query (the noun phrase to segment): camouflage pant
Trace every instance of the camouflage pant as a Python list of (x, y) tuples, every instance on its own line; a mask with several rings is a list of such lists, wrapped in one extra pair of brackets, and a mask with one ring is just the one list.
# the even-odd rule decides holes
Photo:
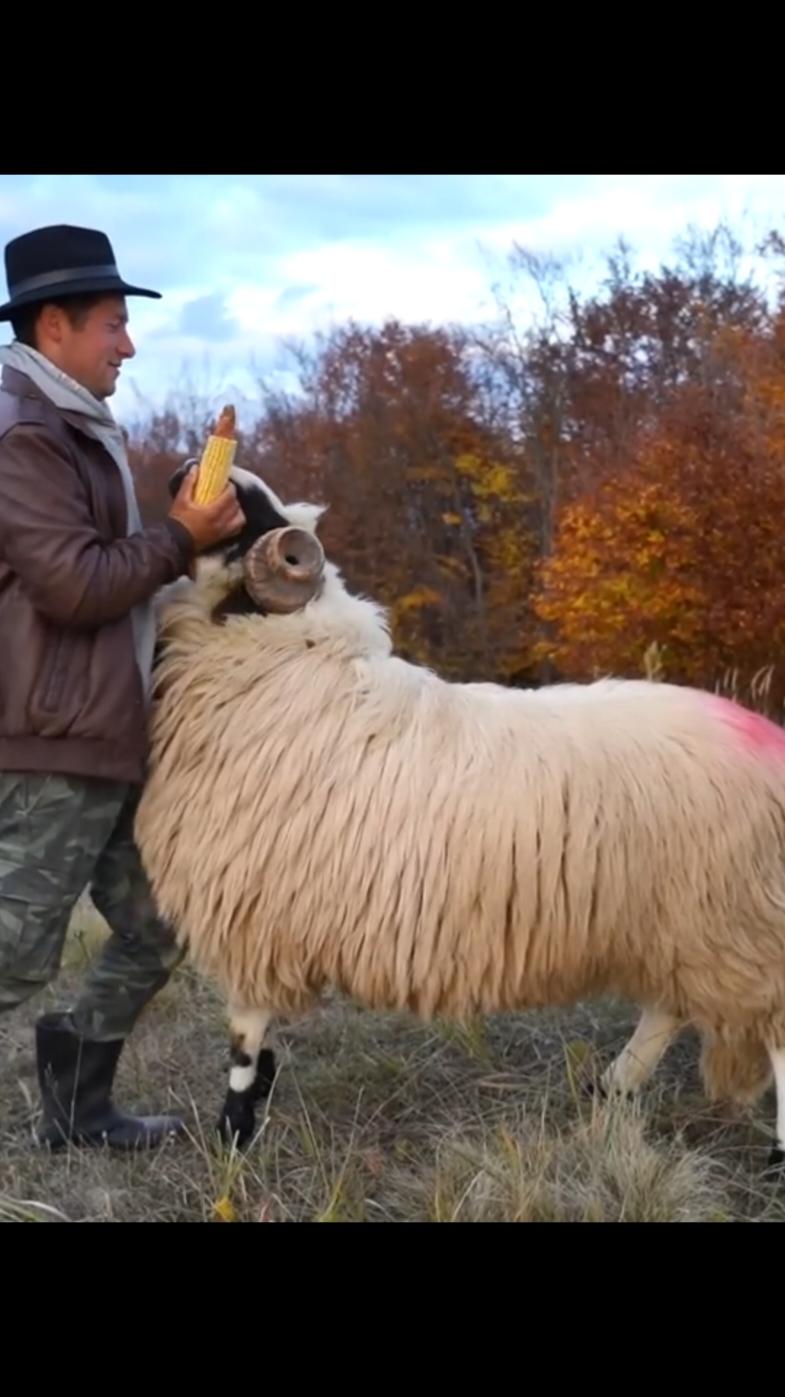
[(109, 1040), (127, 1036), (145, 1005), (166, 982), (181, 958), (172, 930), (159, 919), (133, 837), (133, 821), (139, 793), (126, 784), (51, 775), (0, 774), (0, 1013), (21, 1004), (51, 981), (58, 972), (70, 915), (79, 897), (88, 886), (95, 907), (107, 921), (111, 934), (89, 972), (73, 1013), (77, 1029), (88, 1039)]

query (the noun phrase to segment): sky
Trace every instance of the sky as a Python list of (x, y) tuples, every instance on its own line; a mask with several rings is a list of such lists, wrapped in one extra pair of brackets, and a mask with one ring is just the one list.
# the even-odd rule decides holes
[(161, 405), (186, 376), (195, 391), (219, 402), (252, 398), (257, 372), (286, 387), (292, 383), (282, 349), (285, 340), (304, 340), (350, 318), (377, 325), (388, 316), (415, 323), (478, 323), (494, 315), (493, 282), (506, 280), (506, 259), (514, 244), (571, 260), (574, 279), (585, 291), (598, 283), (604, 254), (622, 235), (634, 248), (639, 265), (656, 267), (671, 254), (674, 240), (691, 225), (709, 230), (724, 217), (749, 240), (785, 223), (785, 175), (284, 175), (0, 175), (0, 239), (4, 242), (35, 227), (62, 222), (103, 229), (112, 241), (121, 273), (129, 282), (162, 292), (162, 301), (128, 300), (137, 357), (125, 367), (112, 407), (120, 420), (132, 420), (148, 404)]

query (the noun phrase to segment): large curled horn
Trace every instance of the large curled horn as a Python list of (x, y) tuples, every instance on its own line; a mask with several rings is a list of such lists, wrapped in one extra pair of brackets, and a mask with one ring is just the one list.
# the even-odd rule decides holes
[(247, 552), (243, 561), (244, 585), (252, 600), (266, 612), (282, 614), (290, 613), (303, 608), (317, 593), (324, 569), (324, 552), (318, 539), (307, 531), (291, 526), (270, 531), (258, 539)]

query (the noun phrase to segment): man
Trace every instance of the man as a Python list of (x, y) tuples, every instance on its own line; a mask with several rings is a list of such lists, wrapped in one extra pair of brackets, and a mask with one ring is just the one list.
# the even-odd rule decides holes
[(144, 1006), (167, 980), (180, 958), (172, 930), (158, 919), (133, 839), (133, 817), (146, 763), (146, 720), (155, 638), (152, 599), (156, 591), (186, 572), (195, 553), (239, 532), (245, 520), (232, 486), (212, 506), (193, 504), (193, 473), (187, 476), (164, 523), (143, 529), (121, 432), (107, 405), (124, 363), (136, 352), (127, 331), (126, 297), (159, 295), (123, 282), (106, 235), (92, 230), (57, 225), (12, 240), (4, 250), (10, 301), (0, 308), (0, 320), (11, 321), (15, 342), (0, 350), (3, 367), (0, 389), (0, 1012), (19, 1006), (57, 974), (71, 910), (86, 886), (112, 932), (70, 1013), (42, 1016), (36, 1026), (37, 1064), (44, 1112), (37, 1139), (48, 1146), (105, 1142), (118, 1148), (151, 1147), (184, 1127), (176, 1117), (131, 1117), (113, 1106), (112, 1085), (120, 1051)]

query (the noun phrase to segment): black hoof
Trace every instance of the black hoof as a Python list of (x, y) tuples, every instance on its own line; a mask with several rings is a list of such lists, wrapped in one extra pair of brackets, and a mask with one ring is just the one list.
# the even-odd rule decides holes
[(598, 1101), (603, 1104), (607, 1104), (611, 1102), (620, 1103), (630, 1103), (634, 1101), (636, 1096), (635, 1091), (627, 1089), (623, 1090), (616, 1088), (611, 1090), (600, 1080), (594, 1081), (589, 1079), (585, 1085), (585, 1089), (589, 1097)]
[(255, 1082), (252, 1089), (254, 1102), (265, 1099), (271, 1091), (276, 1072), (276, 1062), (274, 1054), (271, 1050), (265, 1049), (259, 1052)]
[(771, 1151), (764, 1174), (765, 1177), (778, 1181), (785, 1182), (785, 1150), (775, 1146)]
[(236, 1142), (238, 1148), (243, 1148), (252, 1138), (255, 1132), (255, 1120), (253, 1088), (249, 1091), (242, 1093), (229, 1090), (217, 1125), (217, 1131), (222, 1141), (229, 1145)]
[(608, 1100), (608, 1094), (606, 1089), (601, 1081), (590, 1078), (586, 1078), (582, 1084), (582, 1090), (585, 1096), (590, 1099), (596, 1099), (603, 1102)]

